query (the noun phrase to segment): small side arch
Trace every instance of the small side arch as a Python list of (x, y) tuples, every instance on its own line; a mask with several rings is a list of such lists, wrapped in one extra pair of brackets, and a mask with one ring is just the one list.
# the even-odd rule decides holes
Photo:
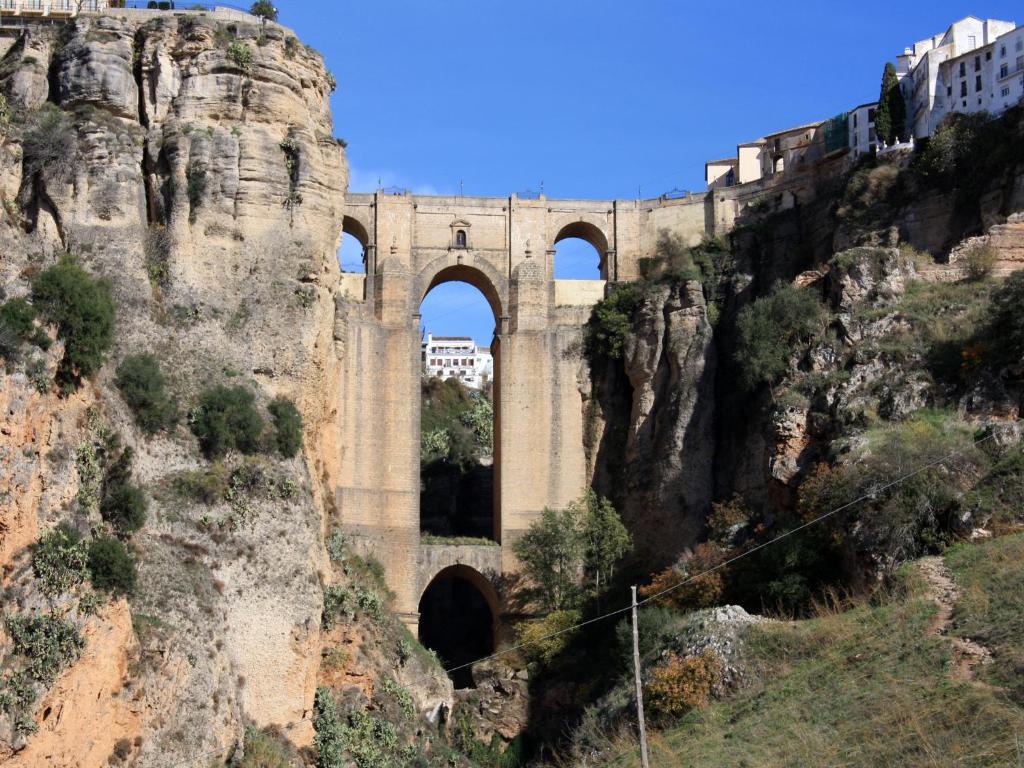
[(602, 279), (608, 279), (608, 267), (607, 260), (609, 249), (608, 238), (603, 228), (594, 223), (582, 219), (565, 223), (558, 231), (553, 241), (553, 247), (563, 240), (570, 239), (578, 239), (590, 245), (596, 253), (598, 261), (598, 271)]
[(365, 250), (370, 243), (369, 233), (367, 227), (357, 219), (348, 215), (344, 215), (342, 223), (342, 232), (351, 235), (358, 240)]
[(577, 238), (583, 240), (593, 246), (603, 261), (608, 250), (608, 240), (601, 228), (590, 222), (581, 220), (566, 224), (559, 230), (554, 239), (554, 245), (566, 238)]

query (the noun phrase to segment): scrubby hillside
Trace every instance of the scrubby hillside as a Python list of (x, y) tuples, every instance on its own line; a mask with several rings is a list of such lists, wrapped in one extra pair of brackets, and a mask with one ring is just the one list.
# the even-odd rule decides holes
[[(645, 683), (656, 725), (672, 733), (663, 764), (736, 764), (748, 754), (750, 765), (837, 764), (846, 753), (850, 765), (917, 764), (975, 750), (975, 764), (1005, 765), (1022, 717), (1019, 703), (982, 687), (951, 691), (943, 673), (951, 645), (927, 631), (935, 610), (906, 594), (901, 569), (916, 558), (940, 556), (959, 541), (1015, 532), (1024, 524), (1019, 501), (1024, 482), (1020, 420), (1024, 342), (1017, 309), (1024, 298), (1024, 216), (1024, 158), (1019, 154), (1022, 112), (1015, 109), (996, 122), (983, 117), (951, 122), (915, 151), (863, 163), (841, 177), (821, 178), (814, 197), (789, 208), (770, 195), (748, 210), (730, 237), (688, 249), (668, 235), (642, 281), (614, 287), (592, 316), (585, 340), (592, 385), (586, 396), (594, 488), (612, 499), (635, 537), (635, 549), (612, 592), (580, 613), (584, 620), (622, 603), (626, 583), (639, 582), (650, 597), (686, 581), (641, 611), (641, 638), (646, 632)], [(535, 732), (574, 764), (604, 764), (612, 735), (635, 729), (625, 634), (615, 644), (597, 630), (561, 637), (533, 678)], [(852, 688), (845, 667), (864, 664), (900, 706), (862, 713), (873, 690)], [(847, 724), (843, 710), (811, 709), (811, 700), (842, 685), (852, 716), (876, 725)], [(990, 712), (991, 728), (971, 737), (957, 721), (980, 705)], [(991, 647), (992, 669), (1016, 669), (1016, 649)], [(979, 634), (1011, 632), (1018, 619), (1010, 608)], [(880, 729), (877, 717), (917, 711), (923, 719)], [(568, 738), (550, 725), (559, 711), (574, 723)], [(786, 676), (809, 653), (802, 641), (821, 646), (800, 670)], [(758, 616), (799, 618), (798, 625), (757, 621)], [(684, 715), (704, 728), (672, 728)], [(807, 624), (824, 607), (837, 615)], [(700, 713), (709, 699), (727, 702)], [(1016, 547), (1009, 538), (991, 547)]]
[[(898, 582), (870, 603), (822, 605), (814, 618), (798, 621), (767, 621), (752, 625), (743, 633), (742, 661), (751, 671), (742, 690), (704, 707), (693, 708), (651, 739), (651, 766), (829, 766), (834, 765), (1007, 766), (1019, 764), (1024, 726), (1024, 702), (1020, 689), (1022, 655), (1020, 593), (1024, 586), (1024, 536), (1017, 534), (982, 543), (960, 543), (934, 562), (912, 563), (902, 569)], [(614, 740), (593, 750), (602, 757), (578, 765), (639, 766), (637, 751), (628, 740)], [(970, 637), (979, 654), (966, 657), (957, 640)]]

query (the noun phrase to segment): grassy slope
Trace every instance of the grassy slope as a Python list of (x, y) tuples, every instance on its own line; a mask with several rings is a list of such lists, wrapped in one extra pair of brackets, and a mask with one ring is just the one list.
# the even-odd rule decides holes
[[(980, 675), (987, 682), (1009, 687), (1003, 692), (948, 679), (949, 642), (926, 632), (936, 608), (932, 602), (913, 592), (877, 607), (864, 606), (840, 614), (794, 623), (769, 625), (752, 631), (748, 650), (765, 669), (761, 682), (731, 699), (690, 714), (681, 724), (652, 736), (652, 766), (674, 766), (936, 766), (1024, 766), (1024, 684), (1020, 681), (1024, 670), (1024, 535), (1013, 535), (982, 544), (964, 544), (951, 550), (947, 559), (964, 593), (955, 613), (957, 630), (989, 644), (996, 654), (996, 663)], [(611, 763), (620, 767), (640, 764), (634, 751)]]

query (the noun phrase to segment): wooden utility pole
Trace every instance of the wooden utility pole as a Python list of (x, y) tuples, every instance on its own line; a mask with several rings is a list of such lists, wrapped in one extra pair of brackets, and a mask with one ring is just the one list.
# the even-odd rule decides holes
[(638, 637), (637, 608), (637, 587), (632, 585), (632, 624), (633, 646), (633, 656), (635, 679), (636, 697), (642, 768), (649, 768), (643, 701), (640, 660)]

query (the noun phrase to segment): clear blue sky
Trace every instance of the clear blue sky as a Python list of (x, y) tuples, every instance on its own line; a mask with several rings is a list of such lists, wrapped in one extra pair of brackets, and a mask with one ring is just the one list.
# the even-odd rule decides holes
[[(278, 0), (281, 21), (323, 54), (339, 85), (332, 101), (336, 134), (347, 139), (353, 191), (397, 185), (422, 193), (458, 193), (461, 179), (466, 195), (502, 195), (541, 187), (551, 197), (628, 198), (657, 195), (674, 188), (702, 190), (704, 161), (733, 154), (736, 144), (774, 130), (833, 115), (877, 96), (883, 65), (914, 41), (944, 30), (951, 22), (966, 15), (1024, 21), (1020, 0), (903, 2), (754, 2), (686, 0), (529, 0), (379, 0), (367, 1)], [(480, 295), (476, 300), (482, 312), (451, 311), (470, 299), (469, 287), (445, 290), (443, 302), (434, 294), (429, 295), (423, 309), (425, 321), (435, 333), (466, 333), (486, 344), (494, 324)], [(568, 270), (574, 277), (588, 274), (582, 268)]]

